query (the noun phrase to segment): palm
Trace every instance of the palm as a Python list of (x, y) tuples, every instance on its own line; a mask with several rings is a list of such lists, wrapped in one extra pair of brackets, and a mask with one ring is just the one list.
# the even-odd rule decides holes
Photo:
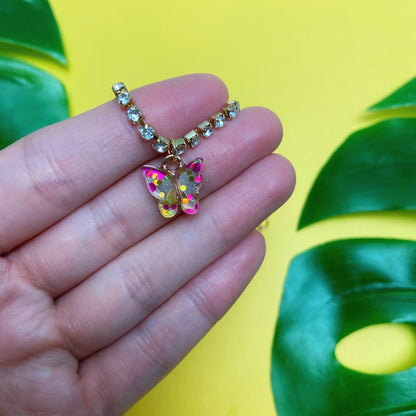
[[(181, 216), (171, 222), (163, 219), (139, 178), (137, 167), (154, 157), (150, 145), (138, 140), (134, 128), (128, 126), (116, 103), (112, 102), (77, 117), (39, 131), (0, 152), (0, 300), (0, 413), (5, 415), (28, 414), (120, 414), (148, 391), (169, 372), (227, 310), (242, 291), (259, 266), (264, 252), (264, 241), (254, 228), (287, 199), (293, 187), (294, 175), (289, 163), (282, 157), (268, 154), (279, 144), (281, 133), (279, 121), (271, 112), (258, 108), (243, 110), (238, 119), (184, 157), (201, 156), (206, 159), (201, 212), (195, 217)], [(179, 137), (221, 107), (226, 99), (226, 90), (218, 79), (204, 74), (174, 79), (142, 88), (134, 94), (146, 117), (162, 134)]]
[(25, 281), (25, 272), (17, 270), (2, 273), (1, 308), (0, 317), (1, 339), (0, 354), (2, 358), (0, 366), (1, 387), (0, 392), (0, 413), (5, 415), (32, 414), (68, 414), (77, 415), (88, 414), (78, 372), (78, 359), (72, 352), (67, 349), (60, 333), (56, 326), (56, 318), (54, 302), (49, 295), (42, 291), (36, 290)]

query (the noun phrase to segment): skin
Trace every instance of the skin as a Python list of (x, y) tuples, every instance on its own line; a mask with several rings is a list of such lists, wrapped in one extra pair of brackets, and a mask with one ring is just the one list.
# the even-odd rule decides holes
[[(232, 305), (257, 271), (265, 254), (265, 240), (255, 228), (288, 199), (294, 188), (295, 174), (291, 164), (280, 155), (271, 154), (279, 145), (282, 135), (281, 123), (276, 115), (265, 108), (255, 107), (242, 110), (236, 119), (184, 155), (185, 162), (199, 155), (205, 160), (200, 212), (196, 216), (179, 215), (169, 221), (160, 216), (156, 202), (147, 192), (138, 166), (149, 163), (160, 165), (150, 144), (138, 138), (136, 128), (130, 125), (117, 102), (113, 100), (88, 112), (40, 130), (22, 139), (0, 152), (0, 415), (120, 415), (170, 372)], [(221, 80), (209, 74), (195, 74), (172, 79), (143, 87), (131, 92), (147, 121), (166, 137), (180, 137), (223, 106), (228, 97), (227, 89)]]

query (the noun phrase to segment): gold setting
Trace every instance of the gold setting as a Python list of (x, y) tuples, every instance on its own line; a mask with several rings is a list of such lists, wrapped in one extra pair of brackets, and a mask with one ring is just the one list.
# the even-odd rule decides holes
[(224, 112), (218, 112), (210, 117), (210, 121), (214, 128), (218, 129), (223, 127), (226, 123), (226, 116)]
[(205, 121), (198, 125), (197, 130), (204, 138), (207, 138), (211, 136), (213, 132), (213, 126), (211, 122), (209, 121)]
[(156, 138), (157, 137), (158, 137), (155, 130), (151, 125), (145, 123), (139, 128), (139, 132), (141, 136), (143, 139), (148, 141)]
[(184, 136), (185, 138), (186, 143), (192, 148), (196, 147), (200, 142), (200, 138), (198, 133), (196, 130), (192, 130)]
[(270, 223), (270, 217), (267, 217), (263, 222), (256, 227), (256, 230), (260, 232), (262, 232), (266, 230), (269, 227)]
[(141, 110), (136, 106), (134, 105), (130, 105), (126, 112), (128, 120), (129, 120), (131, 124), (139, 124), (142, 116)]
[(180, 155), (184, 153), (186, 149), (186, 142), (184, 138), (180, 138), (176, 139), (171, 139), (171, 153), (172, 153), (176, 155)]
[(127, 89), (124, 84), (125, 83), (117, 83), (112, 86), (113, 93), (117, 95), (123, 92), (127, 91)]
[(129, 107), (132, 103), (132, 98), (129, 92), (127, 90), (119, 93), (118, 94), (118, 103), (124, 107)]
[(170, 140), (164, 137), (159, 135), (152, 145), (153, 148), (159, 153), (165, 153), (169, 148)]
[(222, 109), (223, 112), (228, 120), (235, 118), (240, 110), (240, 105), (238, 101), (234, 100), (229, 102), (228, 101), (228, 105)]

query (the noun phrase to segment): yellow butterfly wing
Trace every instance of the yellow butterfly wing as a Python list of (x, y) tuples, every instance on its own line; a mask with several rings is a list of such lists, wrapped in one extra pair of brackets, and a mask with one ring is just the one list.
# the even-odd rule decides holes
[(142, 172), (146, 182), (149, 193), (158, 200), (159, 210), (163, 217), (170, 218), (174, 216), (177, 212), (179, 204), (178, 197), (174, 183), (174, 180), (166, 173), (152, 166), (146, 165), (142, 167)]

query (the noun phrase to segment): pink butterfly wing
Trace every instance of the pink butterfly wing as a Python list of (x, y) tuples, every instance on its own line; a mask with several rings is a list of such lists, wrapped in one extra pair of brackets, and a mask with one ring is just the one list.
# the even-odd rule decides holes
[(180, 194), (180, 202), (182, 210), (187, 214), (193, 214), (197, 213), (199, 206), (199, 194), (202, 181), (203, 162), (203, 158), (198, 158), (186, 165), (182, 170), (177, 179), (178, 190)]
[(177, 212), (179, 203), (177, 193), (172, 178), (164, 172), (152, 166), (146, 165), (141, 168), (146, 182), (149, 193), (158, 200), (159, 209), (162, 215), (166, 218), (172, 218)]

